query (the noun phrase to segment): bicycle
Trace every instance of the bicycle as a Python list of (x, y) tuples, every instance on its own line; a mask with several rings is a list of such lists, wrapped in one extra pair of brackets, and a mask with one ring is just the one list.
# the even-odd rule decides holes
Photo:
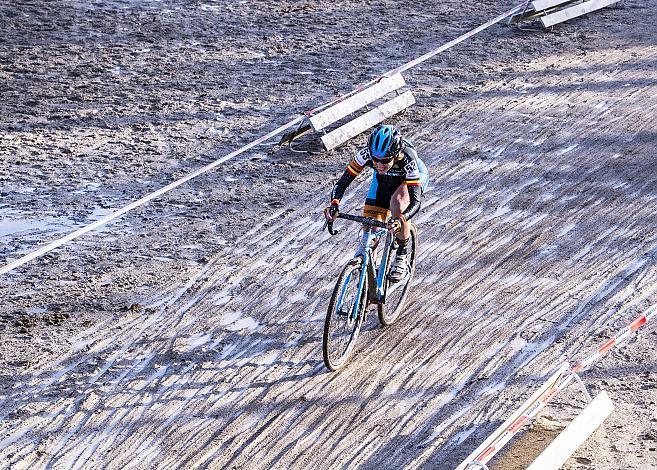
[[(388, 274), (391, 265), (390, 260), (396, 247), (393, 243), (394, 237), (386, 228), (386, 223), (376, 219), (348, 214), (338, 213), (338, 218), (354, 221), (362, 224), (363, 230), (359, 246), (353, 259), (346, 264), (337, 280), (329, 305), (324, 326), (323, 341), (323, 356), (326, 367), (332, 371), (340, 369), (346, 362), (352, 351), (366, 315), (367, 307), (371, 304), (376, 304), (380, 323), (384, 326), (388, 326), (395, 322), (399, 316), (414, 273), (418, 243), (418, 231), (415, 225), (411, 223), (411, 237), (409, 249), (409, 268), (404, 278), (396, 282), (390, 280)], [(377, 249), (384, 234), (386, 240), (377, 267)], [(337, 234), (331, 221), (324, 224), (331, 235)]]

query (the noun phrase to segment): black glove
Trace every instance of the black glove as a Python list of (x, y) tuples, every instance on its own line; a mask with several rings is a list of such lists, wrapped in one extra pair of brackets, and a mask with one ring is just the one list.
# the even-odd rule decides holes
[(329, 206), (324, 209), (324, 213), (325, 217), (328, 221), (332, 222), (336, 219), (339, 212), (339, 201), (336, 199), (334, 199)]

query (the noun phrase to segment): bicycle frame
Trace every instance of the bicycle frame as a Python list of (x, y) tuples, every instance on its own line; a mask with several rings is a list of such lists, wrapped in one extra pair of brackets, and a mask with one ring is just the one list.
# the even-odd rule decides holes
[[(370, 285), (370, 289), (375, 288), (375, 294), (377, 302), (383, 302), (385, 298), (385, 285), (384, 281), (385, 273), (388, 260), (388, 247), (391, 242), (391, 237), (387, 235), (381, 262), (378, 271), (374, 261), (373, 247), (375, 242), (388, 233), (385, 229), (381, 229), (374, 231), (367, 227), (365, 227), (362, 234), (359, 246), (354, 256), (354, 260), (362, 256), (364, 265), (361, 270), (356, 299), (361, 297), (365, 282), (365, 277), (368, 276), (376, 281), (376, 287)], [(352, 309), (350, 318), (354, 320), (358, 313), (358, 303), (356, 303)], [(345, 292), (343, 291), (339, 297), (341, 302)]]
[(373, 232), (373, 231), (365, 229), (361, 238), (361, 242), (355, 256), (356, 257), (361, 255), (365, 257), (369, 272), (376, 281), (376, 296), (378, 301), (382, 300), (385, 294), (384, 289), (385, 266), (387, 266), (388, 258), (388, 248), (391, 241), (391, 236), (386, 236), (386, 241), (383, 248), (383, 252), (381, 262), (378, 270), (375, 264), (373, 248), (374, 242), (379, 239), (384, 235), (389, 234), (385, 229), (381, 229)]
[[(379, 322), (385, 327), (394, 323), (401, 311), (413, 273), (414, 263), (409, 265), (406, 276), (400, 280), (390, 281), (387, 276), (390, 258), (397, 255), (393, 248), (394, 236), (388, 229), (388, 224), (378, 219), (350, 214), (336, 213), (329, 217), (327, 211), (327, 220), (324, 226), (332, 236), (338, 233), (333, 228), (333, 223), (336, 219), (341, 218), (360, 223), (363, 228), (355, 255), (344, 267), (335, 284), (324, 324), (323, 343), (324, 362), (328, 369), (335, 371), (341, 368), (350, 355), (367, 314), (367, 307), (372, 304), (376, 305)], [(411, 225), (411, 234), (413, 241), (411, 248), (411, 261), (415, 260), (417, 229)], [(396, 295), (397, 289), (401, 289), (399, 297)], [(380, 254), (380, 261), (377, 248), (383, 250)], [(385, 243), (380, 243), (385, 235)]]
[[(389, 247), (393, 239), (392, 235), (384, 227), (384, 223), (373, 219), (345, 214), (341, 214), (337, 217), (363, 223), (363, 231), (358, 248), (353, 259), (362, 257), (364, 266), (361, 270), (356, 298), (360, 299), (365, 283), (365, 276), (370, 276), (370, 279), (375, 281), (375, 287), (370, 284), (369, 289), (375, 289), (373, 293), (377, 303), (385, 302), (386, 289), (385, 276), (388, 259)], [(379, 241), (385, 234), (386, 238), (383, 250), (381, 262), (377, 269), (373, 254), (373, 247), (376, 241)], [(350, 312), (350, 319), (355, 320), (358, 314), (359, 304), (357, 301)], [(350, 283), (346, 282), (340, 294), (338, 305), (341, 305), (348, 285)], [(328, 224), (329, 232), (333, 235), (338, 232), (332, 229), (332, 224)], [(376, 224), (373, 227), (370, 223)]]

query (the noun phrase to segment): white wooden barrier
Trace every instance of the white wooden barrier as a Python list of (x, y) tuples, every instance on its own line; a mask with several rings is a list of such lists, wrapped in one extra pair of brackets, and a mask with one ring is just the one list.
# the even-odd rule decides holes
[[(285, 134), (278, 144), (289, 143), (311, 130), (318, 132), (325, 132), (328, 127), (395, 91), (405, 86), (406, 82), (400, 73), (396, 73), (388, 77), (383, 77), (378, 81), (322, 111), (310, 116), (293, 131)], [(332, 149), (390, 117), (402, 111), (415, 103), (415, 98), (410, 90), (387, 101), (322, 136), (321, 141), (326, 150)]]
[[(604, 343), (592, 354), (570, 369), (567, 362), (562, 363), (558, 370), (519, 408), (458, 466), (456, 470), (463, 470), (486, 469), (486, 463), (526, 424), (547, 405), (549, 401), (568, 385), (573, 379), (577, 380), (586, 396), (590, 399), (588, 392), (578, 375), (589, 368), (609, 351), (623, 343), (642, 327), (657, 318), (657, 306), (653, 305), (609, 340)], [(604, 397), (598, 401), (604, 403)]]
[(561, 432), (539, 456), (534, 461), (526, 470), (558, 470), (570, 457), (589, 437), (594, 431), (598, 429), (614, 410), (614, 406), (610, 398), (606, 392), (602, 390), (583, 410), (572, 422), (565, 430)]
[(321, 139), (326, 150), (330, 150), (352, 138), (389, 117), (400, 112), (415, 103), (415, 98), (410, 90), (389, 101), (386, 102), (355, 119), (323, 136)]
[(533, 11), (542, 11), (550, 9), (555, 7), (562, 6), (565, 4), (570, 4), (575, 2), (577, 0), (536, 0), (532, 2), (531, 1), (530, 6)]
[(536, 0), (529, 3), (524, 11), (511, 17), (509, 23), (519, 24), (524, 21), (538, 19), (545, 29), (560, 23), (583, 15), (600, 9), (618, 2), (620, 0), (590, 0), (586, 1), (576, 0)]
[(481, 468), (526, 424), (532, 419), (535, 415), (545, 404), (555, 389), (557, 382), (568, 369), (570, 365), (565, 361), (560, 366), (538, 390), (530, 397), (512, 414), (455, 469), (458, 470)]
[(401, 74), (396, 74), (388, 78), (383, 78), (377, 83), (321, 112), (310, 117), (309, 120), (315, 131), (319, 131), (324, 129), (329, 125), (349, 115), (391, 92), (395, 91), (405, 85), (405, 81)]
[(610, 5), (618, 2), (620, 0), (591, 0), (580, 4), (569, 7), (547, 15), (540, 18), (540, 20), (544, 27), (547, 28), (559, 23), (575, 18)]

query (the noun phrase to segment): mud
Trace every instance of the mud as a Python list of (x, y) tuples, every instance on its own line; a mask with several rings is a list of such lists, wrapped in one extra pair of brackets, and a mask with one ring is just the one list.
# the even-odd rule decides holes
[[(321, 232), (320, 214), (331, 186), (364, 136), (330, 154), (296, 153), (269, 142), (104, 228), (0, 278), (0, 468), (189, 467), (455, 467), (531, 393), (563, 357), (581, 359), (655, 301), (655, 113), (657, 109), (656, 1), (621, 3), (548, 32), (524, 31), (498, 25), (406, 74), (419, 103), (394, 121), (415, 143), (433, 176), (420, 216), (422, 251), (407, 312), (391, 328), (381, 329), (370, 314), (351, 363), (339, 374), (327, 374), (321, 362), (321, 328), (334, 277), (354, 249), (355, 228), (344, 225), (336, 238)], [(465, 7), (462, 2), (194, 2), (107, 1), (92, 2), (0, 2), (0, 260), (9, 261), (222, 156), (296, 116), (487, 21), (507, 7), (479, 2)], [(583, 379), (595, 390), (607, 389), (618, 410), (568, 464), (567, 468), (657, 468), (653, 435), (657, 418), (655, 329), (650, 324), (629, 345), (610, 354)], [(549, 411), (565, 422), (579, 405), (575, 393)], [(368, 182), (354, 183), (344, 208), (358, 211)]]

